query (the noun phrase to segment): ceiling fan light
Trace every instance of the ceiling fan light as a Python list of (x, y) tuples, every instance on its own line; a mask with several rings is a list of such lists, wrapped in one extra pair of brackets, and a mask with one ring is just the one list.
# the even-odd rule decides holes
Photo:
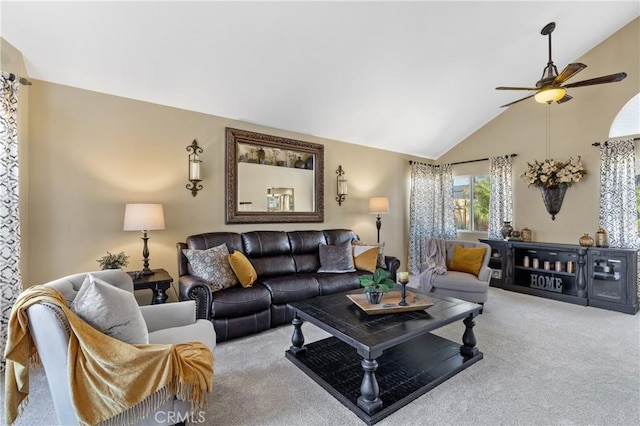
[(552, 88), (541, 90), (534, 95), (535, 100), (539, 103), (549, 103), (560, 100), (564, 97), (566, 93), (566, 89), (559, 87), (557, 88)]

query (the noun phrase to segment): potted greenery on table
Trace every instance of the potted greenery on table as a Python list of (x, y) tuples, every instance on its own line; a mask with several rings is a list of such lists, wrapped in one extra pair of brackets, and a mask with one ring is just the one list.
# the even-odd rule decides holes
[(99, 259), (97, 261), (103, 270), (110, 269), (115, 269), (122, 268), (126, 267), (129, 263), (129, 257), (122, 251), (116, 254), (113, 254), (107, 251), (107, 254)]
[(377, 268), (372, 275), (363, 275), (359, 278), (361, 287), (364, 287), (364, 292), (367, 296), (367, 300), (372, 304), (378, 304), (382, 301), (384, 294), (388, 292), (395, 284), (388, 276), (388, 272), (381, 268)]

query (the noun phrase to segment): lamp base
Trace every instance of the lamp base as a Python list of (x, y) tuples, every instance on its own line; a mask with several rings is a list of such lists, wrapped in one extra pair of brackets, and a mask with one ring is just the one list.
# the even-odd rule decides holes
[(144, 269), (143, 267), (142, 274), (143, 276), (154, 275), (152, 274), (156, 273), (147, 267), (145, 267)]

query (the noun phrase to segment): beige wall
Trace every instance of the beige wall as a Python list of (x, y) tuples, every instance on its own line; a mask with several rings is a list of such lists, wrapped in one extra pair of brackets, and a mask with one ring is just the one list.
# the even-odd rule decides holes
[[(519, 155), (513, 161), (514, 178), (514, 223), (516, 230), (528, 225), (533, 231), (533, 238), (537, 241), (575, 243), (583, 233), (594, 234), (598, 226), (599, 168), (599, 150), (592, 143), (606, 140), (611, 125), (615, 116), (625, 103), (640, 91), (640, 19), (636, 19), (576, 61), (589, 66), (570, 81), (579, 81), (626, 70), (628, 77), (621, 82), (590, 87), (574, 88), (567, 91), (575, 98), (564, 104), (554, 104), (548, 107), (531, 100), (524, 101), (511, 107), (437, 160), (439, 164), (515, 153)], [(554, 222), (546, 211), (538, 187), (528, 187), (519, 174), (525, 170), (527, 162), (546, 159), (546, 118), (547, 108), (550, 108), (550, 157), (563, 160), (573, 157), (581, 156), (589, 174), (567, 191), (562, 208)], [(455, 166), (454, 175), (489, 173), (488, 161)], [(472, 239), (484, 236), (477, 233), (461, 233), (459, 238)], [(504, 84), (523, 85), (527, 82), (515, 82), (504, 82)], [(521, 93), (513, 92), (513, 100), (518, 99)], [(541, 70), (544, 64), (541, 60)]]
[[(352, 228), (364, 241), (376, 241), (375, 217), (367, 213), (367, 201), (370, 196), (389, 196), (392, 212), (383, 218), (382, 238), (387, 244), (386, 253), (398, 256), (406, 266), (406, 250), (408, 157), (391, 152), (269, 128), (207, 115), (34, 80), (30, 95), (30, 223), (32, 239), (28, 255), (31, 266), (29, 286), (64, 275), (98, 268), (95, 260), (107, 252), (125, 251), (132, 259), (128, 269), (141, 269), (142, 245), (139, 233), (122, 231), (125, 203), (147, 202), (164, 203), (166, 230), (150, 232), (150, 267), (164, 267), (176, 278), (177, 268), (175, 244), (191, 234), (211, 231), (282, 230)], [(324, 144), (325, 150), (325, 222), (308, 224), (225, 225), (224, 131), (226, 126)], [(194, 198), (187, 189), (187, 147), (195, 137), (204, 151), (202, 156), (203, 190)], [(335, 200), (336, 170), (341, 163), (349, 183), (349, 195), (340, 208)]]
[[(397, 255), (406, 267), (408, 239), (409, 169), (408, 160), (426, 160), (348, 143), (314, 137), (198, 113), (37, 81), (29, 92), (28, 139), (28, 171), (21, 179), (28, 184), (28, 221), (29, 236), (23, 239), (23, 251), (28, 262), (26, 285), (38, 284), (63, 275), (97, 268), (96, 260), (107, 251), (116, 252), (123, 250), (132, 257), (129, 269), (140, 269), (142, 244), (139, 233), (122, 231), (124, 204), (138, 202), (156, 202), (164, 204), (167, 230), (150, 232), (151, 267), (165, 267), (173, 276), (177, 276), (175, 243), (194, 233), (225, 230), (240, 232), (253, 229), (278, 230), (348, 228), (355, 230), (366, 242), (376, 239), (375, 218), (367, 213), (367, 199), (372, 196), (389, 196), (392, 212), (383, 217), (382, 240), (386, 241), (388, 254)], [(630, 74), (622, 83), (574, 89), (570, 93), (576, 98), (567, 104), (551, 106), (551, 155), (558, 158), (581, 155), (591, 174), (568, 191), (563, 208), (554, 223), (546, 212), (538, 190), (515, 178), (515, 224), (518, 229), (526, 225), (534, 230), (534, 238), (540, 241), (573, 242), (584, 232), (594, 232), (597, 226), (598, 170), (598, 151), (590, 143), (606, 139), (610, 125), (616, 113), (639, 89), (639, 23), (637, 19), (580, 59), (590, 66), (579, 75), (581, 79), (624, 70)], [(325, 222), (313, 224), (226, 225), (224, 221), (224, 130), (227, 126), (319, 143), (325, 146)], [(545, 106), (530, 101), (510, 108), (440, 158), (438, 162), (461, 161), (515, 152), (514, 174), (522, 173), (527, 161), (545, 158)], [(187, 189), (187, 147), (195, 137), (203, 148), (203, 190), (194, 198)], [(335, 171), (340, 163), (349, 182), (349, 196), (340, 208), (335, 201)], [(487, 173), (488, 162), (456, 166), (456, 174)], [(472, 239), (482, 235), (460, 235)]]
[[(18, 136), (19, 186), (19, 206), (21, 241), (21, 254), (20, 269), (23, 281), (26, 282), (29, 278), (29, 258), (25, 255), (28, 251), (29, 243), (28, 217), (29, 181), (28, 143), (29, 137), (28, 126), (29, 104), (29, 86), (20, 85), (18, 92)], [(5, 72), (8, 72), (20, 77), (28, 78), (26, 69), (21, 52), (5, 40), (0, 37), (0, 69)]]

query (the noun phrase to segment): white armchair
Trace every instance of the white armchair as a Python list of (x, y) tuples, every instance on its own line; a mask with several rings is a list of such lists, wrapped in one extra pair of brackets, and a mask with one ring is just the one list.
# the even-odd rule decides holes
[(446, 252), (446, 262), (448, 266), (451, 262), (455, 246), (461, 246), (467, 248), (486, 248), (478, 276), (470, 273), (448, 270), (445, 274), (436, 276), (432, 286), (432, 291), (435, 295), (452, 297), (475, 303), (484, 304), (487, 300), (490, 278), (491, 280), (491, 270), (488, 266), (491, 254), (491, 247), (487, 244), (480, 242), (457, 240), (445, 240)]
[[(69, 339), (69, 326), (63, 312), (54, 305), (43, 303), (28, 307), (29, 329), (45, 371), (59, 424), (75, 426), (78, 422), (70, 395), (70, 389), (67, 374), (67, 354)], [(195, 301), (182, 302), (139, 307), (147, 326), (150, 344), (170, 344), (200, 341), (213, 351), (216, 343), (216, 336), (212, 323), (207, 320), (196, 320)], [(187, 419), (191, 408), (189, 403), (173, 397), (167, 400), (159, 409), (151, 413), (138, 424), (145, 425), (160, 425), (176, 423), (176, 418), (180, 423)], [(85, 279), (87, 272), (59, 279), (46, 284), (53, 287), (64, 295), (68, 302), (73, 300)], [(121, 269), (91, 272), (91, 274), (121, 289), (133, 292), (133, 284), (130, 276)]]

